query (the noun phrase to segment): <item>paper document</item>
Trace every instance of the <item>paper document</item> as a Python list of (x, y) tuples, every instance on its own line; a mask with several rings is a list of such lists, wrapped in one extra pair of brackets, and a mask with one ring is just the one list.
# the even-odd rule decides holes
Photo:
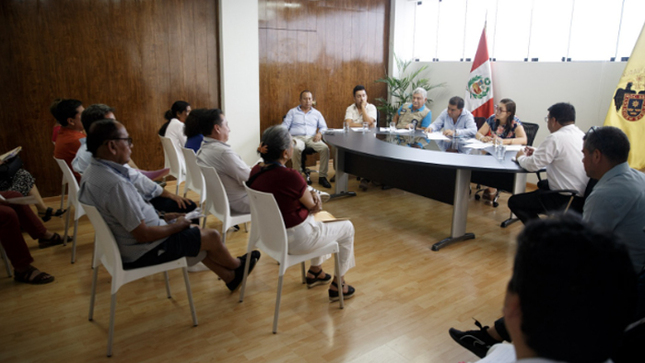
[(14, 149), (4, 154), (0, 155), (0, 159), (1, 161), (5, 161), (10, 159), (14, 157), (21, 151), (22, 147), (20, 146), (19, 146)]
[(523, 145), (506, 145), (506, 150), (509, 151), (516, 151), (516, 152), (524, 149), (526, 147)]
[(426, 133), (426, 138), (430, 140), (439, 140), (448, 141), (451, 139), (447, 137), (440, 132), (434, 132), (432, 133)]
[(330, 222), (340, 221), (349, 220), (348, 218), (336, 218), (330, 213), (326, 211), (321, 211), (315, 214), (314, 215), (314, 220), (316, 221), (325, 223)]
[(342, 129), (328, 129), (330, 128), (326, 129), (324, 133), (327, 134), (339, 133), (343, 133), (345, 131), (341, 128)]
[(6, 199), (2, 196), (0, 194), (0, 201), (4, 201), (11, 204), (24, 205), (28, 205), (37, 204), (37, 201), (35, 197), (31, 196), (21, 197)]
[(494, 146), (493, 145), (489, 143), (485, 143), (474, 138), (473, 138), (466, 140), (464, 146), (468, 148), (480, 150), (478, 149), (484, 149), (490, 147)]

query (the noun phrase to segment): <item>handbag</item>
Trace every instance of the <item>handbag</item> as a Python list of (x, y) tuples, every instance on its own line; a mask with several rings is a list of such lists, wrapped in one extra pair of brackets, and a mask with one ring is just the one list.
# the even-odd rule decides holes
[(22, 168), (23, 164), (19, 156), (17, 155), (12, 158), (7, 160), (2, 164), (0, 166), (0, 181), (8, 181), (12, 179), (17, 172), (19, 170)]

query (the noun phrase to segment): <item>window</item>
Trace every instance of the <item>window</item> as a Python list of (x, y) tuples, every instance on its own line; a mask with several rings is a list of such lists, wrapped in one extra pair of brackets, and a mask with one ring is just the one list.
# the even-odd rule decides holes
[(486, 27), (489, 55), (497, 60), (509, 60), (520, 61), (537, 59), (541, 61), (561, 61), (566, 57), (574, 61), (599, 60), (609, 61), (614, 56), (619, 60), (630, 55), (645, 21), (645, 1), (641, 0), (426, 0), (417, 2), (415, 14), (413, 51), (414, 57), (424, 61), (456, 61), (474, 57), (484, 23)]

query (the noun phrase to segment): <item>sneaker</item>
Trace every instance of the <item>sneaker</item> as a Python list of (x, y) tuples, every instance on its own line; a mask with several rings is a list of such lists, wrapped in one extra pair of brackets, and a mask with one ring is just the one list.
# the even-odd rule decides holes
[[(244, 271), (246, 260), (249, 255), (248, 253), (238, 258), (241, 262), (240, 266), (234, 270), (235, 275), (233, 280), (226, 284), (227, 288), (232, 292), (236, 291), (240, 286), (243, 280)], [(261, 255), (259, 251), (256, 250), (251, 252), (251, 258), (249, 266), (249, 270), (248, 275), (250, 275), (259, 259), (260, 259)]]
[(480, 358), (484, 358), (491, 346), (500, 342), (491, 337), (487, 332), (488, 326), (483, 326), (475, 319), (475, 323), (481, 330), (460, 331), (450, 327), (449, 334), (456, 342), (476, 355)]
[(331, 198), (330, 194), (326, 192), (318, 190), (310, 186), (309, 185), (308, 189), (315, 192), (320, 196), (321, 200), (323, 203), (329, 201)]

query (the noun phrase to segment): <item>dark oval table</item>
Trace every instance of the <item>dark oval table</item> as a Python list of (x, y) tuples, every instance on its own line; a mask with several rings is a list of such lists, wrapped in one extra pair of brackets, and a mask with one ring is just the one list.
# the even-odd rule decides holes
[(466, 226), (470, 186), (471, 182), (501, 189), (515, 194), (525, 192), (527, 172), (511, 159), (517, 152), (507, 151), (502, 161), (492, 155), (465, 147), (465, 140), (436, 141), (427, 139), (425, 133), (419, 131), (402, 134), (391, 134), (387, 132), (369, 131), (364, 133), (359, 131), (328, 130), (324, 135), (324, 141), (335, 147), (336, 173), (335, 195), (347, 194), (348, 174), (356, 175), (442, 202), (453, 205), (452, 223), (450, 236), (434, 244), (431, 248), (434, 252), (451, 243), (475, 238), (474, 233), (466, 233)]

